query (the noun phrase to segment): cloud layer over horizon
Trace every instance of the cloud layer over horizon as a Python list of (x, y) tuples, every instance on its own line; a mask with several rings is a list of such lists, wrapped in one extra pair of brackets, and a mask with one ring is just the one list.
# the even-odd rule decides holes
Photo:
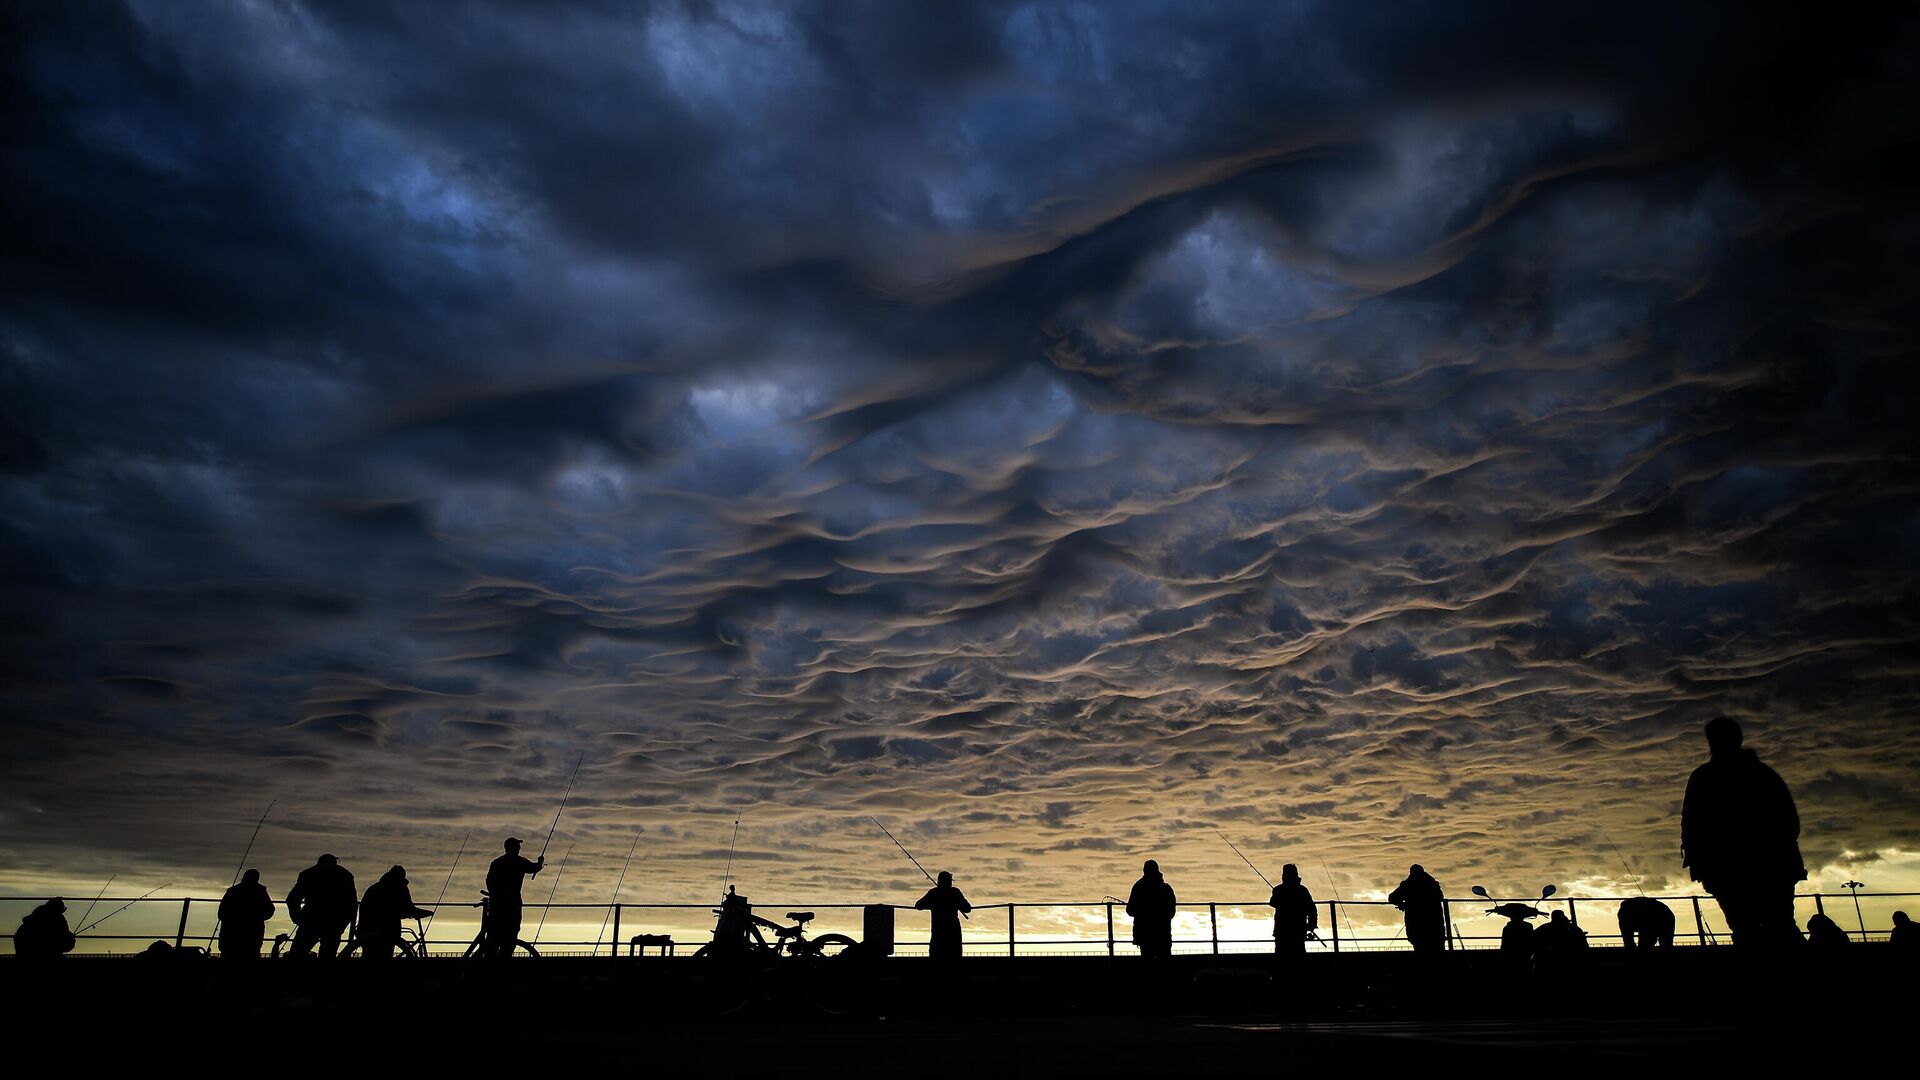
[(441, 864), (464, 830), (542, 832), (577, 755), (587, 760), (563, 835), (615, 860), (639, 826), (649, 896), (704, 895), (736, 809), (762, 891), (809, 897), (912, 887), (868, 813), (999, 898), (1097, 897), (1158, 853), (1190, 893), (1245, 887), (1218, 827), (1281, 861), (1328, 859), (1359, 885), (1423, 860), (1448, 883), (1625, 882), (1679, 883), (1676, 806), (1706, 718), (1733, 712), (1799, 797), (1810, 866), (1920, 847), (1920, 514), (1914, 376), (1916, 22), (1901, 8), (1822, 13), (1624, 5), (1590, 12), (1307, 4), (653, 5), (181, 5), (27, 5), (7, 18), (7, 308), (0, 312), (1, 885), (141, 863), (223, 882), (253, 814), (277, 797), (274, 863), (291, 873), (320, 850)]

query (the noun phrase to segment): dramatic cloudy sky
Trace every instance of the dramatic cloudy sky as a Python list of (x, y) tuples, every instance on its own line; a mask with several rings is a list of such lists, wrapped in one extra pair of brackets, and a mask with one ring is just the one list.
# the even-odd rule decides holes
[(1920, 675), (1920, 480), (1914, 376), (1916, 22), (1900, 9), (1428, 4), (187, 4), (155, 1), (8, 5), (0, 397), (0, 879), (14, 893), (126, 881), (223, 885), (256, 814), (279, 800), (254, 860), (278, 883), (326, 849), (367, 875), (392, 860), (443, 868), (463, 835), (542, 834), (578, 755), (586, 762), (556, 846), (574, 843), (580, 898), (609, 886), (636, 829), (629, 899), (707, 899), (736, 813), (753, 892), (856, 900), (907, 895), (918, 877), (863, 818), (874, 814), (981, 899), (1097, 899), (1158, 854), (1186, 896), (1262, 895), (1212, 831), (1224, 828), (1267, 864), (1328, 861), (1356, 894), (1423, 860), (1448, 884), (1631, 889), (1611, 842), (1647, 884), (1678, 888), (1677, 803), (1706, 718), (1731, 711), (1799, 798), (1816, 879), (1920, 882)]

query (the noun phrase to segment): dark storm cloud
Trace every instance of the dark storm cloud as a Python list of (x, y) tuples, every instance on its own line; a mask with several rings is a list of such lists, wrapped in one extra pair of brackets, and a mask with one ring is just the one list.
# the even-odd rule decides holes
[(732, 807), (754, 806), (756, 852), (796, 894), (891, 854), (846, 823), (872, 812), (998, 888), (1104, 892), (1142, 853), (1175, 852), (1188, 877), (1235, 872), (1202, 845), (1217, 826), (1354, 867), (1356, 888), (1414, 857), (1458, 874), (1614, 881), (1613, 843), (1653, 882), (1675, 876), (1673, 808), (1705, 717), (1736, 711), (1800, 794), (1813, 861), (1915, 846), (1915, 494), (1911, 318), (1914, 29), (1904, 11), (1469, 8), (1344, 5), (471, 5), (134, 5), (28, 5), (9, 16), (0, 489), (9, 865), (43, 867), (147, 849), (216, 877), (235, 824), (274, 791), (289, 810), (286, 863), (356, 835), (372, 859), (436, 850), (462, 828), (531, 830), (585, 748), (575, 840), (617, 852), (626, 828), (645, 825), (656, 899), (703, 881)]

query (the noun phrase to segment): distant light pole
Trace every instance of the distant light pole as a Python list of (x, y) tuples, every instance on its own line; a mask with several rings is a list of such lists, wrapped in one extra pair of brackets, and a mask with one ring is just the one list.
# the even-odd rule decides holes
[(1850, 879), (1841, 886), (1851, 891), (1856, 909), (1856, 918), (1859, 925), (1863, 943), (1868, 941), (1868, 934), (1864, 924), (1864, 920), (1858, 900), (1858, 889), (1864, 887), (1864, 883)]

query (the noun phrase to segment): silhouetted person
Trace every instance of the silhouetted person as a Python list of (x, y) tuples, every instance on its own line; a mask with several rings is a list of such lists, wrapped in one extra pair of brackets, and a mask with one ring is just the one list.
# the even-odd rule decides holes
[(1916, 927), (1905, 911), (1895, 911), (1892, 916), (1893, 927), (1889, 936), (1889, 944), (1902, 953), (1911, 953), (1920, 950), (1920, 927)]
[(358, 903), (358, 893), (353, 876), (332, 854), (322, 854), (314, 865), (301, 872), (286, 899), (287, 913), (297, 927), (288, 955), (293, 958), (306, 957), (318, 943), (320, 959), (331, 959), (336, 955), (341, 938), (352, 922)]
[(1743, 745), (1741, 728), (1734, 719), (1722, 716), (1707, 723), (1705, 731), (1712, 757), (1692, 773), (1686, 790), (1682, 823), (1683, 863), (1719, 904), (1737, 945), (1765, 947), (1800, 942), (1794, 920), (1793, 899), (1795, 884), (1808, 876), (1797, 844), (1800, 826), (1794, 802), (1785, 782)]
[(30, 911), (17, 928), (13, 943), (15, 955), (27, 959), (60, 957), (74, 949), (77, 940), (65, 918), (66, 906), (61, 898), (53, 898)]
[(1406, 937), (1416, 953), (1429, 953), (1445, 949), (1446, 923), (1444, 911), (1444, 895), (1440, 884), (1417, 863), (1410, 867), (1407, 877), (1388, 895), (1388, 901), (1404, 913)]
[(256, 869), (247, 869), (239, 882), (230, 887), (222, 897), (217, 912), (220, 927), (219, 948), (221, 957), (257, 959), (264, 941), (265, 922), (275, 913), (275, 906)]
[(1296, 864), (1284, 864), (1281, 882), (1273, 887), (1269, 903), (1274, 909), (1274, 948), (1276, 957), (1290, 960), (1305, 957), (1307, 935), (1317, 929), (1317, 909), (1309, 891), (1302, 882)]
[(1829, 949), (1843, 947), (1851, 943), (1848, 934), (1837, 925), (1834, 920), (1822, 913), (1817, 913), (1809, 919), (1807, 926), (1807, 943), (1818, 949)]
[(523, 908), (521, 889), (525, 877), (537, 875), (544, 866), (544, 855), (531, 862), (519, 854), (522, 844), (516, 837), (504, 840), (504, 853), (490, 863), (486, 878), (486, 885), (490, 900), (487, 916), (487, 944), (492, 955), (506, 957), (512, 954), (522, 922)]
[(1920, 930), (1904, 910), (1896, 910), (1892, 915), (1892, 927), (1887, 941), (1898, 953), (1909, 954), (1920, 950)]
[(960, 916), (971, 911), (972, 907), (961, 892), (953, 884), (953, 875), (943, 870), (937, 877), (936, 885), (915, 903), (915, 909), (931, 911), (930, 956), (937, 961), (958, 960), (962, 954)]
[(1132, 886), (1125, 909), (1132, 922), (1132, 939), (1143, 957), (1156, 960), (1171, 957), (1171, 924), (1176, 908), (1176, 893), (1165, 880), (1155, 859), (1144, 862), (1142, 877)]
[(1623, 900), (1618, 910), (1617, 920), (1623, 944), (1626, 948), (1646, 950), (1672, 947), (1675, 930), (1675, 914), (1665, 903), (1651, 897), (1640, 896)]
[(391, 959), (394, 950), (400, 943), (402, 922), (407, 919), (421, 919), (431, 917), (433, 912), (416, 906), (411, 897), (409, 884), (403, 866), (395, 865), (364, 892), (360, 909), (359, 934), (362, 954), (368, 959)]
[(1549, 973), (1562, 972), (1583, 962), (1588, 948), (1588, 935), (1571, 920), (1564, 911), (1556, 910), (1551, 913), (1548, 923), (1534, 931), (1532, 943), (1537, 969)]

